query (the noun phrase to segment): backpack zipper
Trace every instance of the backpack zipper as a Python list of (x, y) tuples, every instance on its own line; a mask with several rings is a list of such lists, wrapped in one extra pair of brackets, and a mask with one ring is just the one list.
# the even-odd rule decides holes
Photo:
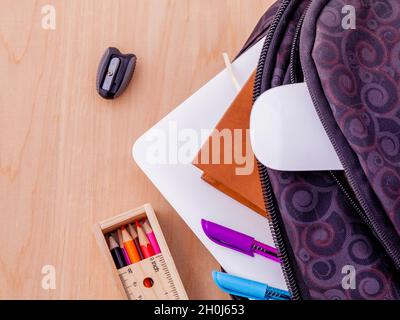
[(352, 190), (347, 187), (348, 182), (347, 184), (346, 182), (341, 182), (339, 177), (336, 175), (334, 171), (329, 171), (334, 180), (348, 201), (349, 203), (358, 214), (362, 217), (364, 214), (362, 209), (357, 202), (358, 202), (354, 195), (352, 197)]
[[(293, 300), (300, 300), (301, 298), (300, 294), (289, 259), (288, 253), (280, 230), (276, 207), (274, 201), (274, 195), (272, 189), (271, 182), (266, 167), (257, 160), (257, 163), (260, 177), (265, 205), (270, 217), (269, 223), (273, 239), (276, 247), (278, 248), (279, 256), (286, 284)], [(255, 102), (261, 94), (261, 85), (263, 76), (264, 66), (270, 45), (278, 25), (291, 0), (283, 0), (271, 24), (264, 43), (261, 53), (255, 79), (254, 86), (253, 102)]]
[(290, 55), (289, 69), (290, 73), (290, 81), (292, 84), (297, 83), (302, 81), (301, 77), (303, 76), (301, 67), (301, 63), (299, 68), (298, 69), (299, 55), (299, 44), (301, 31), (304, 20), (309, 7), (309, 5), (308, 5), (305, 10), (300, 19), (296, 28), (292, 44)]

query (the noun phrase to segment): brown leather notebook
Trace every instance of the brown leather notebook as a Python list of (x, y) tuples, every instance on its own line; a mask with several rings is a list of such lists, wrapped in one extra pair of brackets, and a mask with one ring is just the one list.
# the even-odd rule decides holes
[(212, 185), (219, 190), (255, 211), (263, 216), (267, 216), (264, 203), (261, 184), (256, 160), (253, 152), (251, 148), (249, 128), (250, 114), (252, 106), (253, 87), (255, 74), (253, 74), (242, 89), (219, 123), (210, 137), (200, 151), (193, 163), (197, 167), (203, 171), (202, 179)]

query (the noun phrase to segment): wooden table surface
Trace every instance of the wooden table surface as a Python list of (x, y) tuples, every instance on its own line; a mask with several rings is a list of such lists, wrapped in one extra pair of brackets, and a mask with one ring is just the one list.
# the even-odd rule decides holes
[[(114, 299), (119, 297), (92, 233), (92, 224), (148, 202), (153, 205), (184, 284), (191, 299), (224, 299), (229, 297), (217, 289), (211, 279), (211, 270), (218, 269), (218, 264), (133, 161), (131, 155), (132, 145), (138, 137), (223, 68), (222, 52), (227, 52), (234, 57), (272, 0), (67, 0), (0, 0), (0, 195), (0, 299)], [(123, 52), (134, 52), (139, 60), (133, 81), (124, 95), (112, 102), (101, 99), (95, 89), (96, 70), (102, 53), (109, 46), (119, 47)], [(42, 7), (46, 4), (54, 5), (56, 12), (56, 30), (42, 29)], [(54, 265), (56, 273), (56, 289), (50, 290), (42, 289), (43, 265)]]

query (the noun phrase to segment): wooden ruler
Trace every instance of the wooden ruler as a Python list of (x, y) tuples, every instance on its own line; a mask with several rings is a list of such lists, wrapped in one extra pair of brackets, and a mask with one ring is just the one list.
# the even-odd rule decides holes
[[(130, 300), (178, 300), (185, 299), (179, 293), (174, 283), (173, 278), (162, 254), (157, 255), (118, 270), (119, 275), (124, 288)], [(150, 287), (146, 287), (145, 282), (153, 285)]]

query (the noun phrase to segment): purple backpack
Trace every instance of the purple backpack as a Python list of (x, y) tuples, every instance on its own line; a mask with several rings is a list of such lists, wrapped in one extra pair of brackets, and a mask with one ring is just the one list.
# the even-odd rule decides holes
[[(400, 299), (400, 10), (400, 0), (363, 1), (359, 0), (282, 0), (275, 3), (262, 19), (244, 49), (266, 34), (266, 38), (259, 62), (254, 89), (254, 101), (269, 88), (291, 83), (306, 82), (319, 117), (345, 170), (341, 171), (307, 172), (283, 172), (270, 169), (259, 163), (259, 169), (266, 207), (271, 217), (271, 225), (288, 287), (293, 299)], [(355, 8), (356, 28), (344, 28), (343, 23), (344, 6)], [(353, 272), (354, 279), (350, 286), (344, 285), (347, 272)]]

